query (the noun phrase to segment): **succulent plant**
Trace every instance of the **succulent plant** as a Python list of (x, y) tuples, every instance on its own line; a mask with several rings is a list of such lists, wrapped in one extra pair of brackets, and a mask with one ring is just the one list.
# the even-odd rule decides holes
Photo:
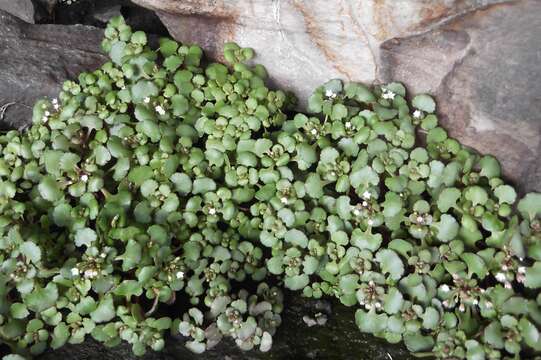
[[(334, 79), (317, 88), (309, 100), (307, 115), (293, 111), (295, 100), (291, 94), (265, 86), (265, 67), (246, 63), (254, 57), (253, 50), (229, 43), (223, 47), (227, 65), (202, 62), (203, 49), (162, 37), (157, 50), (151, 50), (144, 32), (133, 31), (120, 16), (109, 23), (102, 46), (112, 59), (96, 71), (80, 73), (78, 81), (67, 81), (57, 99), (40, 99), (33, 108), (33, 125), (25, 132), (9, 131), (0, 136), (0, 339), (15, 352), (5, 359), (14, 360), (83, 341), (88, 335), (110, 347), (128, 341), (136, 355), (163, 348), (165, 331), (185, 336), (188, 349), (200, 353), (215, 346), (222, 338), (230, 338), (243, 350), (269, 351), (284, 308), (281, 286), (315, 298), (330, 296), (357, 308), (355, 319), (360, 330), (396, 343), (403, 341), (411, 352), (440, 358), (517, 359), (540, 354), (539, 329), (541, 322), (541, 194), (531, 192), (520, 199), (513, 187), (504, 181), (496, 158), (476, 153), (450, 137), (438, 124), (435, 101), (425, 93), (407, 101), (405, 87), (397, 82), (371, 87)], [(167, 305), (188, 302), (190, 308), (179, 307), (175, 318), (163, 312)], [(311, 326), (326, 323), (320, 313), (304, 319)]]

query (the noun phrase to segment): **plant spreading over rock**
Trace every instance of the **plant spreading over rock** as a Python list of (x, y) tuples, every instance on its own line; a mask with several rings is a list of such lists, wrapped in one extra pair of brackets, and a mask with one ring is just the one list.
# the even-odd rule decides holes
[(466, 149), (438, 125), (433, 98), (417, 94), (409, 106), (404, 87), (398, 82), (372, 88), (333, 80), (318, 88), (309, 100), (310, 115), (288, 113), (294, 97), (265, 87), (266, 70), (260, 65), (247, 65), (254, 51), (227, 43), (223, 54), (230, 67), (216, 63), (202, 65), (202, 48), (160, 38), (157, 52), (149, 47), (145, 33), (133, 31), (118, 17), (107, 26), (103, 48), (112, 59), (96, 71), (80, 74), (78, 82), (66, 81), (58, 99), (40, 101), (34, 106), (33, 125), (26, 132), (10, 131), (0, 137), (0, 338), (23, 357), (81, 342), (89, 335), (110, 347), (128, 341), (137, 355), (163, 348), (165, 331), (189, 337), (185, 345), (198, 354), (216, 345), (223, 337), (231, 337), (241, 349), (268, 351), (281, 320), (283, 294), (276, 284), (314, 298), (332, 296), (355, 308), (359, 329), (398, 344), (402, 340), (411, 352), (444, 358), (520, 359), (540, 352), (539, 329), (541, 322), (541, 194), (532, 193), (519, 200), (513, 187), (503, 182), (498, 160)]

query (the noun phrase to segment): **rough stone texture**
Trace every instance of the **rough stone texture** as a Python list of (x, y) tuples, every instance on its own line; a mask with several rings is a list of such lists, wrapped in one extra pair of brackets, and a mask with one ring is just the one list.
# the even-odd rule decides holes
[[(167, 339), (165, 348), (161, 353), (149, 352), (143, 357), (136, 357), (132, 354), (129, 346), (125, 344), (111, 349), (107, 348), (92, 340), (88, 340), (82, 345), (69, 345), (41, 356), (36, 360), (119, 360), (236, 360), (306, 360), (311, 359), (330, 360), (334, 359), (347, 360), (411, 360), (416, 359), (401, 346), (387, 344), (385, 341), (359, 332), (354, 322), (354, 309), (326, 301), (305, 300), (299, 297), (293, 297), (287, 302), (283, 316), (284, 321), (277, 331), (272, 349), (267, 353), (257, 351), (243, 352), (237, 349), (232, 341), (223, 341), (215, 348), (200, 355), (195, 355), (184, 347), (182, 339)], [(325, 325), (308, 328), (301, 318), (307, 314), (312, 316), (317, 312), (327, 313), (329, 320)]]
[(491, 153), (501, 160), (506, 175), (517, 182), (523, 191), (534, 190), (541, 191), (541, 162), (539, 158), (541, 151), (541, 86), (541, 1), (531, 0), (489, 6), (484, 9), (469, 13), (451, 20), (434, 29), (419, 35), (387, 41), (382, 45), (380, 78), (385, 81), (395, 80), (404, 81), (413, 92), (428, 92), (436, 95), (443, 124), (461, 142), (484, 153)]
[(156, 10), (173, 37), (181, 41), (201, 43), (212, 58), (220, 60), (223, 42), (232, 41), (254, 48), (259, 56), (256, 60), (267, 66), (275, 86), (292, 90), (299, 96), (301, 107), (315, 86), (334, 77), (368, 83), (396, 80), (404, 82), (414, 92), (428, 91), (436, 95), (442, 120), (449, 132), (464, 143), (484, 153), (492, 153), (502, 161), (506, 175), (518, 184), (521, 191), (541, 190), (541, 163), (537, 158), (541, 152), (540, 83), (541, 0), (506, 1), (502, 0), (317, 0), (312, 1), (286, 0), (208, 0), (204, 1), (154, 0), (132, 0), (139, 4)]
[(18, 17), (23, 20), (29, 23), (34, 23), (34, 6), (31, 0), (0, 0), (0, 9)]
[(481, 6), (488, 2), (503, 1), (499, 0), (318, 0), (303, 1), (293, 0), (192, 0), (188, 1), (170, 0), (132, 0), (138, 4), (156, 10), (173, 37), (185, 42), (201, 43), (211, 57), (221, 60), (221, 50), (225, 41), (235, 41), (243, 46), (253, 47), (258, 55), (257, 61), (266, 66), (277, 86), (291, 89), (299, 96), (302, 105), (313, 89), (327, 79), (335, 77), (372, 83), (376, 78), (380, 43), (390, 38), (416, 33), (445, 19)]
[(46, 96), (57, 96), (63, 81), (67, 79), (75, 79), (81, 71), (94, 69), (106, 61), (106, 57), (100, 51), (100, 44), (103, 34), (102, 30), (90, 27), (82, 26), (38, 25), (28, 24), (5, 12), (0, 11), (0, 107), (10, 104), (4, 112), (0, 111), (1, 123), (5, 126), (18, 128), (23, 127), (31, 121), (31, 109), (36, 99)]

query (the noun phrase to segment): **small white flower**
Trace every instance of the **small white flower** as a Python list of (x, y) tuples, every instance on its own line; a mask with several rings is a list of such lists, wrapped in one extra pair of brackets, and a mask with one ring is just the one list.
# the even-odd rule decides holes
[(495, 275), (496, 280), (500, 281), (498, 282), (502, 282), (506, 281), (506, 275), (503, 273), (500, 272)]
[(209, 214), (211, 215), (215, 215), (216, 213), (216, 209), (214, 208), (210, 208), (208, 211)]
[(450, 287), (446, 284), (444, 284), (439, 288), (444, 292), (448, 292), (450, 291)]
[(512, 287), (511, 283), (510, 282), (506, 282), (504, 285), (505, 288), (507, 289), (511, 289)]
[(106, 258), (107, 254), (105, 253), (101, 253), (100, 256), (102, 258)]
[(474, 299), (473, 302), (474, 305), (478, 305), (479, 301), (476, 299)]
[(353, 212), (354, 214), (358, 216), (359, 214), (360, 216), (360, 212), (361, 213), (359, 209), (355, 208)]
[(89, 178), (87, 174), (83, 174), (82, 176), (81, 174), (80, 180), (85, 183), (87, 182)]
[(281, 203), (286, 204), (288, 203), (288, 199), (285, 197), (283, 197), (280, 199)]
[(47, 116), (43, 116), (42, 119), (42, 120), (45, 124), (48, 120), (48, 117)]
[(156, 112), (161, 115), (165, 115), (166, 112), (165, 111), (163, 107), (159, 105), (155, 107)]
[(417, 223), (422, 223), (424, 219), (422, 216), (418, 216), (416, 219)]
[(508, 266), (504, 264), (505, 265), (501, 265), (503, 266), (501, 267), (503, 271), (507, 271), (508, 270)]
[(365, 307), (368, 311), (369, 310), (372, 308), (372, 305), (368, 303), (366, 305), (365, 303)]
[(183, 279), (184, 277), (184, 272), (180, 271), (179, 270), (176, 274), (176, 278), (179, 279)]
[(96, 274), (98, 274), (96, 270), (88, 269), (89, 270), (85, 270), (84, 275), (87, 278), (92, 278), (96, 276), (98, 275)]
[(80, 272), (78, 268), (75, 267), (71, 269), (71, 272), (72, 276), (77, 276), (81, 273)]
[(527, 269), (523, 266), (519, 267), (518, 268), (518, 273), (523, 274), (525, 274), (526, 270)]
[(49, 115), (50, 117), (50, 112), (49, 111), (45, 111), (44, 115), (48, 117)]
[(311, 130), (311, 134), (316, 135), (317, 135), (318, 132), (317, 129), (316, 130), (315, 128)]
[(336, 177), (336, 172), (333, 171), (329, 174), (334, 177), (335, 175)]
[(335, 98), (336, 96), (336, 92), (335, 94), (332, 90), (328, 89), (325, 92), (325, 96), (329, 98)]
[(363, 201), (362, 204), (362, 206), (367, 207), (365, 206), (369, 206), (368, 205), (367, 201)]
[(413, 117), (415, 118), (419, 118), (423, 115), (422, 114), (420, 110), (415, 110), (413, 114)]
[(52, 101), (53, 104), (57, 104), (58, 103), (58, 99), (57, 98), (53, 98)]
[(395, 96), (395, 93), (389, 90), (385, 90), (382, 95), (382, 96), (384, 99), (393, 100)]
[(371, 197), (371, 193), (369, 191), (365, 191), (362, 195), (363, 198), (366, 199), (370, 199)]
[(372, 219), (368, 219), (367, 224), (370, 226), (372, 226), (374, 222), (373, 221)]
[(383, 306), (382, 305), (380, 302), (376, 302), (375, 305), (376, 308), (379, 309)]
[(144, 100), (144, 103), (148, 104), (150, 102), (150, 98), (149, 97), (145, 97), (147, 98), (144, 98), (143, 102)]
[(370, 280), (369, 282), (369, 286), (374, 286), (375, 284), (373, 280)]
[(350, 129), (352, 126), (351, 121), (350, 123), (349, 121), (345, 123), (345, 128)]

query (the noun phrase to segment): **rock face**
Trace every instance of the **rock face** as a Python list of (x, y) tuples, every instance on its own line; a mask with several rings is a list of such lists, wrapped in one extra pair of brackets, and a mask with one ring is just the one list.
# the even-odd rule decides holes
[(465, 144), (485, 153), (491, 153), (501, 160), (505, 174), (517, 182), (522, 190), (541, 190), (541, 163), (538, 158), (541, 153), (541, 66), (539, 66), (541, 46), (541, 1), (533, 0), (493, 5), (464, 15), (451, 20), (430, 31), (414, 36), (386, 41), (381, 47), (381, 69), (379, 78), (384, 81), (396, 80), (405, 82), (413, 92), (429, 92), (436, 95), (443, 124), (451, 134)]
[[(391, 345), (380, 339), (376, 339), (372, 336), (360, 333), (354, 322), (354, 309), (345, 307), (339, 304), (322, 301), (307, 300), (290, 294), (290, 298), (286, 305), (283, 316), (283, 322), (274, 338), (273, 348), (267, 354), (256, 351), (245, 352), (241, 351), (230, 341), (223, 341), (215, 348), (200, 355), (195, 355), (185, 348), (183, 339), (169, 339), (163, 352), (148, 352), (144, 357), (134, 357), (129, 346), (125, 344), (110, 349), (92, 340), (88, 340), (82, 345), (69, 345), (41, 356), (38, 360), (119, 360), (237, 360), (307, 360), (312, 359), (369, 360), (411, 360), (416, 359), (401, 346)], [(316, 312), (328, 313), (328, 321), (325, 325), (309, 327), (302, 321), (303, 315), (313, 316)]]
[(81, 71), (93, 70), (107, 60), (100, 50), (100, 44), (103, 32), (99, 29), (85, 26), (40, 25), (28, 24), (9, 14), (0, 10), (0, 110), (0, 123), (4, 126), (20, 128), (30, 123), (33, 103), (39, 98), (46, 96), (52, 97), (57, 95), (64, 80), (75, 79)]
[(29, 23), (34, 23), (34, 6), (31, 0), (0, 0), (0, 9), (18, 17), (23, 20)]
[(518, 184), (521, 191), (541, 190), (541, 164), (537, 159), (541, 151), (540, 83), (539, 50), (541, 46), (541, 0), (508, 1), (500, 0), (368, 0), (358, 1), (232, 0), (183, 1), (169, 0), (132, 0), (141, 5), (156, 10), (173, 37), (181, 41), (201, 43), (213, 58), (221, 60), (222, 43), (233, 40), (244, 46), (253, 47), (260, 56), (256, 59), (267, 67), (276, 86), (292, 90), (299, 96), (301, 107), (314, 87), (333, 77), (368, 83), (396, 80), (403, 82), (414, 92), (430, 92), (436, 95), (444, 124), (451, 134), (464, 143), (483, 153), (492, 153), (502, 161), (506, 175)]

